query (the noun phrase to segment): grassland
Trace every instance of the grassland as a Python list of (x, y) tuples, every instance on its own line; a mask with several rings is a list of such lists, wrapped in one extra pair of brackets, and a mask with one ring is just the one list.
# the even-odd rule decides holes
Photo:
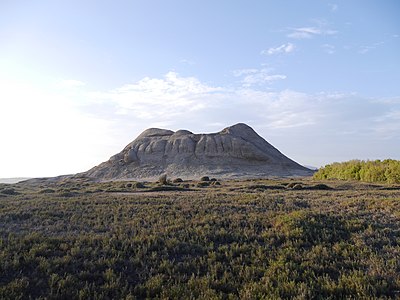
[(272, 299), (285, 298), (308, 299), (377, 298), (399, 298), (400, 291), (400, 186), (379, 185), (338, 181), (320, 182), (309, 179), (283, 180), (220, 181), (220, 185), (213, 183), (184, 182), (163, 186), (152, 183), (117, 182), (95, 183), (83, 180), (52, 183), (38, 182), (31, 184), (0, 185), (0, 299), (141, 299), (145, 298), (184, 299), (192, 298), (211, 299)]

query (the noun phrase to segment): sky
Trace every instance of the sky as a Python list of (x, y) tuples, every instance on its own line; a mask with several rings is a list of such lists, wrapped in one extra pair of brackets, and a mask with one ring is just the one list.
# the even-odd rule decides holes
[(228, 126), (241, 122), (249, 125), (260, 135), (286, 155), (304, 165), (320, 167), (333, 162), (354, 159), (400, 159), (400, 7), (399, 0), (310, 0), (306, 1), (284, 0), (221, 1), (168, 0), (60, 1), (42, 0), (36, 1), (0, 0), (0, 177), (33, 177), (69, 174), (87, 170), (119, 152), (147, 128), (186, 129), (196, 133), (217, 132)]

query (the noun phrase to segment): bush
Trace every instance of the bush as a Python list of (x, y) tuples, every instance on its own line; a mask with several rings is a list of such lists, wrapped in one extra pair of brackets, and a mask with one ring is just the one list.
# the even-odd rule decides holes
[(332, 190), (333, 188), (325, 184), (317, 184), (313, 186), (308, 189), (317, 190)]
[(303, 183), (299, 182), (292, 182), (286, 185), (288, 189), (289, 188), (293, 188), (297, 185), (301, 185)]
[(55, 193), (55, 190), (54, 189), (46, 188), (47, 189), (43, 189), (38, 192), (42, 194), (51, 193)]
[(139, 182), (135, 182), (133, 185), (134, 188), (145, 188), (145, 185), (143, 183)]
[(71, 198), (69, 197), (74, 197), (78, 195), (80, 195), (76, 192), (68, 191), (62, 191), (64, 192), (60, 192), (59, 196), (64, 197)]
[(18, 195), (19, 193), (14, 190), (16, 189), (12, 188), (7, 188), (2, 190), (1, 189), (0, 193), (7, 195)]
[(200, 181), (206, 181), (204, 182), (210, 181), (210, 178), (208, 176), (204, 176), (200, 178)]
[(163, 186), (158, 186), (152, 187), (149, 191), (155, 192), (156, 191), (182, 191), (183, 189), (182, 187), (178, 186), (171, 186), (165, 185)]
[(299, 190), (303, 189), (303, 186), (300, 184), (295, 184), (292, 189), (295, 190)]
[(180, 183), (184, 181), (180, 178), (177, 178), (173, 180), (173, 183)]
[(167, 174), (162, 174), (159, 178), (158, 182), (162, 184), (162, 185), (166, 185), (168, 183), (167, 178)]
[(267, 190), (273, 190), (286, 189), (282, 186), (276, 185), (271, 185), (257, 184), (253, 184), (255, 185), (251, 185), (247, 186), (247, 189), (254, 190), (260, 190), (258, 191)]

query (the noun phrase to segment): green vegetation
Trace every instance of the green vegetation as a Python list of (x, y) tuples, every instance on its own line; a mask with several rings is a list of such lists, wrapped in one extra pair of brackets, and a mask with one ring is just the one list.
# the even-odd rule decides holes
[(400, 161), (396, 160), (388, 159), (381, 161), (382, 160), (368, 161), (353, 160), (346, 162), (329, 164), (319, 170), (314, 174), (314, 178), (319, 180), (326, 179), (353, 180), (368, 182), (389, 183), (391, 184), (396, 183), (400, 183)]
[(256, 180), (238, 181), (222, 181), (220, 186), (213, 185), (196, 187), (197, 182), (185, 182), (191, 189), (157, 190), (159, 184), (145, 182), (141, 188), (136, 188), (135, 183), (123, 182), (92, 183), (81, 181), (30, 185), (18, 184), (12, 186), (0, 185), (0, 190), (14, 189), (13, 193), (0, 193), (0, 299), (140, 299), (147, 298), (180, 299), (267, 299), (294, 298), (299, 299), (398, 298), (400, 289), (400, 189), (384, 189), (385, 186), (331, 181), (329, 186), (305, 179), (301, 181)]

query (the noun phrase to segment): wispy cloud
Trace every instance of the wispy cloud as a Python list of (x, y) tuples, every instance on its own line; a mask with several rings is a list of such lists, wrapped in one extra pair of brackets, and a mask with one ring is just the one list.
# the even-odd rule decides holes
[(259, 72), (259, 70), (255, 68), (248, 68), (246, 69), (235, 70), (234, 69), (233, 74), (235, 77), (239, 77), (244, 75), (253, 74)]
[(170, 72), (160, 79), (147, 77), (137, 82), (130, 84), (126, 84), (109, 92), (95, 95), (95, 98), (110, 100), (115, 104), (116, 113), (123, 115), (134, 114), (141, 119), (152, 119), (164, 116), (171, 118), (184, 112), (195, 111), (202, 108), (205, 105), (198, 99), (203, 99), (212, 94), (222, 91), (220, 87), (212, 87), (202, 83), (197, 78), (191, 77), (181, 77), (175, 72)]
[(182, 58), (179, 62), (183, 64), (191, 65), (195, 65), (196, 63), (195, 61), (183, 58), (183, 60)]
[[(130, 122), (145, 124), (150, 127), (160, 124), (168, 124), (172, 129), (181, 123), (196, 124), (204, 123), (214, 128), (216, 123), (220, 127), (241, 121), (252, 121), (256, 123), (261, 123), (271, 129), (297, 128), (314, 124), (319, 113), (315, 111), (314, 104), (310, 104), (310, 97), (306, 94), (288, 90), (280, 92), (272, 92), (262, 91), (252, 87), (255, 82), (273, 79), (275, 75), (267, 75), (256, 69), (237, 70), (236, 74), (244, 77), (249, 83), (237, 88), (224, 88), (207, 85), (192, 77), (186, 78), (174, 73), (168, 73), (163, 79), (147, 78), (135, 83), (123, 86), (112, 91), (98, 94), (102, 100), (113, 104), (111, 111), (108, 105), (107, 110), (109, 114), (114, 113), (114, 117), (108, 116), (109, 120), (121, 118)], [(263, 77), (255, 79), (251, 76), (257, 76)]]
[(290, 43), (286, 43), (288, 44), (283, 44), (277, 47), (272, 47), (266, 50), (264, 50), (260, 53), (263, 54), (272, 55), (276, 54), (287, 53), (293, 52), (295, 49), (295, 48), (294, 44)]
[(383, 41), (379, 42), (377, 42), (370, 45), (362, 46), (360, 47), (358, 52), (361, 54), (365, 54), (385, 44), (385, 42)]
[(400, 107), (397, 107), (392, 109), (386, 113), (375, 118), (374, 123), (374, 131), (380, 136), (385, 139), (400, 139)]
[(324, 44), (321, 46), (324, 51), (329, 54), (334, 54), (335, 52), (335, 46), (330, 44)]
[(333, 3), (329, 3), (331, 4), (328, 4), (331, 11), (332, 12), (336, 12), (338, 9), (339, 8), (338, 4)]
[(338, 34), (336, 30), (321, 28), (323, 27), (298, 27), (296, 28), (291, 28), (290, 30), (291, 32), (287, 35), (289, 38), (298, 39), (309, 39), (313, 38), (317, 36), (321, 36), (333, 35)]
[[(235, 70), (234, 75), (242, 78), (242, 85), (238, 87), (220, 87), (207, 84), (194, 77), (181, 77), (178, 73), (170, 72), (161, 78), (145, 78), (133, 83), (124, 85), (111, 91), (94, 94), (104, 102), (110, 104), (107, 108), (108, 113), (131, 122), (151, 125), (160, 123), (174, 125), (183, 123), (196, 124), (204, 122), (208, 124), (228, 124), (232, 122), (251, 119), (255, 123), (261, 124), (265, 127), (276, 130), (304, 127), (320, 132), (325, 129), (327, 133), (342, 132), (348, 132), (348, 128), (353, 128), (357, 134), (374, 131), (379, 117), (396, 121), (400, 110), (399, 103), (395, 101), (385, 102), (360, 97), (350, 93), (326, 93), (310, 94), (287, 90), (275, 92), (259, 88), (260, 83), (283, 79), (284, 75), (271, 75), (267, 69), (253, 69)], [(358, 113), (363, 110), (363, 114)]]
[(270, 69), (265, 68), (261, 69), (247, 69), (237, 70), (233, 72), (234, 76), (239, 77), (241, 77), (241, 82), (243, 87), (259, 86), (260, 85), (270, 84), (275, 81), (280, 80), (286, 79), (286, 75), (280, 74), (271, 74), (272, 70)]

